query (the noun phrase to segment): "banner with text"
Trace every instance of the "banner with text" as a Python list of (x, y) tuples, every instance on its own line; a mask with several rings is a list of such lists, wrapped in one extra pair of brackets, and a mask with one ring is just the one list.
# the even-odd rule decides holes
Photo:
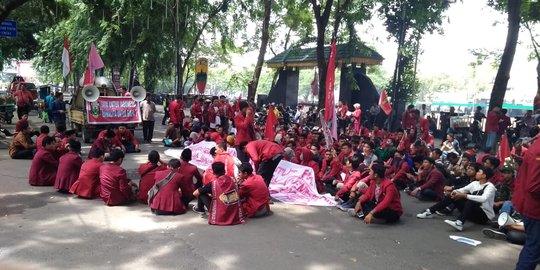
[(332, 206), (336, 205), (334, 198), (328, 194), (322, 195), (318, 193), (315, 182), (315, 176), (312, 168), (295, 164), (287, 161), (281, 160), (273, 174), (269, 189), (271, 197), (287, 204), (322, 206)]
[(86, 106), (87, 122), (90, 124), (118, 124), (141, 123), (141, 117), (139, 105), (139, 102), (134, 101), (131, 97), (109, 96), (100, 96), (96, 102), (86, 102)]
[[(192, 160), (189, 162), (192, 164), (205, 171), (213, 162), (213, 158), (210, 154), (211, 148), (216, 146), (216, 143), (212, 141), (206, 142), (208, 141), (204, 141), (199, 143), (188, 146), (187, 148), (191, 149), (192, 153)], [(179, 149), (169, 149), (164, 152), (167, 156), (179, 159), (183, 150)], [(234, 157), (237, 157), (237, 153), (235, 148), (227, 147), (227, 152)]]

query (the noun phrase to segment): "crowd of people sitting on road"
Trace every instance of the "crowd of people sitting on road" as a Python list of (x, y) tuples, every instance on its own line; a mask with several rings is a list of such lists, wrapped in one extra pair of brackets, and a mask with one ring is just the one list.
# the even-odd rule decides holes
[[(164, 162), (157, 151), (148, 152), (148, 162), (140, 166), (137, 172), (140, 178), (138, 185), (128, 177), (121, 165), (127, 153), (140, 152), (139, 144), (125, 124), (103, 130), (92, 145), (86, 161), (82, 161), (80, 144), (76, 138), (76, 132), (59, 125), (53, 137), (47, 125), (40, 127), (39, 135), (32, 131), (25, 116), (20, 120), (8, 154), (15, 159), (33, 159), (29, 175), (30, 185), (53, 185), (60, 192), (74, 194), (87, 199), (100, 198), (109, 206), (123, 205), (135, 201), (148, 204), (152, 212), (159, 215), (173, 215), (186, 213), (190, 202), (195, 201), (192, 210), (203, 215), (208, 214), (208, 223), (218, 225), (242, 224), (249, 218), (269, 216), (271, 201), (268, 189), (275, 169), (282, 159), (313, 169), (318, 192), (329, 194), (336, 200), (337, 208), (367, 223), (397, 223), (403, 214), (400, 191), (421, 201), (432, 201), (432, 205), (416, 215), (420, 220), (446, 215), (445, 223), (459, 231), (465, 230), (467, 221), (490, 226), (482, 231), (486, 236), (508, 240), (513, 243), (524, 244), (526, 236), (524, 223), (530, 218), (540, 218), (538, 199), (538, 179), (528, 179), (526, 173), (536, 174), (540, 141), (521, 139), (512, 145), (509, 156), (501, 156), (497, 144), (492, 142), (490, 127), (503, 121), (496, 106), (487, 116), (488, 147), (480, 151), (480, 145), (462, 146), (450, 132), (439, 146), (430, 131), (430, 124), (421, 111), (410, 107), (403, 114), (401, 127), (392, 133), (363, 117), (359, 103), (354, 105), (355, 111), (351, 112), (341, 103), (337, 108), (339, 137), (331, 139), (319, 127), (307, 128), (309, 116), (300, 107), (294, 116), (286, 118), (287, 111), (281, 106), (269, 107), (261, 112), (252, 102), (240, 101), (233, 105), (223, 97), (210, 100), (196, 99), (190, 109), (191, 118), (184, 115), (185, 103), (179, 96), (165, 108), (170, 119), (163, 141), (164, 146), (174, 147), (187, 146), (204, 141), (213, 141), (217, 145), (210, 151), (215, 161), (203, 172), (191, 164), (192, 152), (188, 147), (183, 150), (180, 158)], [(501, 214), (518, 222), (498, 224)], [(535, 125), (525, 137), (536, 137), (539, 129)], [(255, 121), (256, 111), (267, 117), (264, 121)], [(36, 144), (30, 138), (38, 135)], [(231, 147), (235, 150), (236, 156), (231, 154)]]

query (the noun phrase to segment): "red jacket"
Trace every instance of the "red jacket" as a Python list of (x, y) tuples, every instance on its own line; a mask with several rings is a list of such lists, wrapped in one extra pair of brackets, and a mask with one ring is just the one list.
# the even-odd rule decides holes
[(493, 110), (489, 112), (487, 116), (485, 130), (487, 132), (498, 132), (499, 128), (499, 118), (498, 114), (494, 111)]
[(78, 178), (82, 164), (83, 163), (80, 155), (72, 152), (68, 152), (60, 158), (54, 186), (59, 190), (69, 190)]
[(238, 146), (240, 143), (245, 142), (249, 142), (255, 140), (253, 132), (254, 128), (253, 126), (254, 120), (253, 116), (247, 117), (240, 113), (234, 117), (234, 123), (237, 130), (237, 133), (235, 139), (235, 146)]
[[(194, 189), (193, 182), (187, 182), (181, 171), (178, 171), (172, 178), (169, 183), (162, 187), (154, 198), (150, 207), (152, 209), (169, 212), (176, 214), (182, 214), (186, 212), (185, 202), (189, 202), (193, 196), (192, 194)], [(171, 171), (169, 169), (156, 172), (153, 181), (157, 183), (165, 179), (169, 175)], [(182, 190), (180, 195), (178, 189)]]
[(229, 102), (221, 102), (220, 105), (219, 110), (220, 116), (223, 116), (227, 118), (228, 119), (230, 119), (234, 117), (234, 113), (232, 108)]
[(50, 186), (54, 185), (57, 172), (58, 165), (58, 161), (50, 150), (40, 149), (36, 153), (32, 161), (29, 173), (29, 184), (33, 186)]
[(100, 160), (96, 159), (92, 159), (83, 163), (80, 170), (78, 179), (75, 182), (70, 189), (70, 193), (75, 194), (82, 197), (91, 199), (99, 197), (101, 189), (100, 186), (100, 180), (99, 176), (100, 168), (103, 164)]
[(133, 134), (131, 131), (127, 130), (125, 132), (121, 133), (120, 130), (118, 130), (114, 133), (116, 134), (115, 139), (117, 141), (122, 143), (123, 144), (127, 142), (132, 144), (134, 145), (138, 145), (138, 143)]
[(137, 198), (141, 203), (147, 204), (148, 198), (148, 192), (152, 187), (155, 183), (154, 177), (158, 171), (166, 170), (167, 166), (164, 164), (159, 165), (149, 162), (148, 163), (139, 165), (137, 172), (141, 178), (139, 182), (139, 192)]
[(327, 160), (323, 159), (321, 168), (319, 172), (318, 171), (318, 176), (322, 182), (323, 182), (331, 178), (336, 178), (334, 179), (340, 180), (341, 178), (341, 167), (338, 161), (334, 159), (331, 160), (329, 165)]
[(425, 183), (420, 187), (422, 190), (429, 189), (433, 190), (437, 195), (437, 200), (442, 200), (444, 195), (444, 191), (445, 179), (444, 175), (436, 168), (432, 168), (430, 172), (427, 173), (427, 175)]
[(43, 149), (43, 147), (42, 142), (44, 138), (50, 136), (47, 134), (40, 134), (37, 138), (36, 143), (36, 147), (38, 150)]
[(245, 151), (250, 158), (254, 163), (256, 167), (263, 161), (271, 160), (277, 155), (283, 153), (284, 149), (282, 146), (276, 143), (265, 140), (258, 140), (256, 141), (252, 141), (247, 144), (245, 148)]
[[(195, 165), (182, 161), (181, 160), (181, 164), (178, 170), (180, 172), (181, 172), (184, 177), (191, 179), (192, 183), (194, 178), (195, 178), (196, 184), (197, 182), (199, 186), (202, 186), (202, 180), (203, 178), (197, 167)], [(194, 190), (190, 193), (192, 194)]]
[(409, 111), (404, 111), (402, 115), (402, 128), (405, 130), (409, 129), (413, 127), (414, 127), (414, 122), (413, 122), (411, 117)]
[(193, 118), (197, 118), (201, 121), (203, 121), (202, 117), (203, 113), (201, 105), (197, 100), (192, 106), (191, 109), (191, 115)]
[(174, 123), (176, 126), (176, 124), (180, 124), (181, 119), (180, 118), (180, 106), (176, 100), (175, 100), (170, 103), (169, 108), (170, 122)]
[(540, 220), (540, 140), (536, 140), (527, 151), (524, 156), (522, 164), (519, 169), (515, 182), (515, 189), (512, 200), (514, 206), (519, 213), (529, 218)]
[[(380, 184), (380, 188), (378, 196), (378, 204), (373, 210), (375, 213), (383, 211), (385, 209), (390, 209), (402, 215), (403, 213), (402, 206), (400, 201), (400, 197), (396, 187), (391, 181), (387, 179), (383, 179)], [(372, 181), (369, 187), (364, 195), (360, 199), (360, 203), (364, 203), (368, 201), (375, 201), (375, 196), (376, 184)]]
[(109, 206), (123, 205), (129, 202), (132, 195), (131, 185), (129, 185), (130, 179), (127, 178), (127, 174), (125, 170), (121, 167), (113, 163), (106, 163), (100, 167), (100, 177), (101, 191), (100, 195), (105, 204)]
[(494, 169), (494, 175), (489, 181), (495, 185), (500, 183), (504, 182), (504, 177), (501, 172), (497, 169)]
[(387, 169), (385, 173), (385, 177), (389, 177), (395, 181), (399, 181), (405, 183), (409, 182), (408, 181), (407, 175), (405, 174), (410, 172), (410, 169), (408, 164), (405, 160), (401, 160), (398, 162), (392, 162), (392, 163), (391, 167)]
[(240, 184), (239, 193), (240, 198), (242, 201), (242, 208), (245, 215), (249, 218), (253, 217), (257, 212), (265, 207), (269, 210), (269, 203), (270, 195), (265, 183), (261, 176), (257, 175), (252, 175)]
[(335, 194), (340, 197), (347, 193), (351, 191), (353, 187), (359, 183), (365, 176), (359, 171), (354, 171), (346, 177), (343, 187)]

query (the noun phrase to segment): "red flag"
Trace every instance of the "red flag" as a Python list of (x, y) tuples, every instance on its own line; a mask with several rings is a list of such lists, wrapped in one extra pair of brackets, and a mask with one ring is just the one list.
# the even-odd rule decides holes
[(501, 163), (501, 167), (505, 166), (504, 165), (505, 159), (510, 156), (510, 152), (508, 139), (506, 134), (504, 132), (501, 137), (501, 143), (500, 141), (499, 149), (497, 153), (497, 157), (498, 157)]
[(319, 92), (319, 89), (318, 84), (319, 78), (318, 73), (316, 69), (314, 69), (314, 77), (311, 83), (311, 87), (313, 96), (318, 96)]
[(62, 70), (63, 75), (63, 79), (64, 78), (70, 73), (72, 69), (72, 65), (70, 56), (69, 47), (67, 36), (65, 36), (64, 41), (64, 45), (62, 54), (63, 72)]
[(387, 95), (386, 91), (383, 89), (382, 88), (379, 101), (379, 105), (380, 107), (386, 115), (390, 115), (391, 111), (392, 113), (392, 108), (390, 103), (388, 102)]
[(269, 106), (266, 122), (264, 135), (265, 139), (269, 140), (270, 141), (274, 141), (275, 137), (275, 127), (278, 123), (278, 121), (273, 108), (272, 106)]
[(334, 138), (337, 138), (337, 125), (335, 105), (334, 94), (335, 73), (335, 69), (336, 49), (335, 41), (332, 41), (331, 46), (330, 56), (328, 66), (326, 77), (326, 85), (325, 83), (326, 91), (325, 110), (324, 119), (328, 124), (331, 136)]
[(87, 68), (85, 72), (83, 85), (85, 86), (94, 84), (95, 76), (95, 71), (97, 70), (105, 67), (103, 62), (94, 44), (95, 43), (91, 43), (90, 51), (88, 59), (88, 63)]
[(239, 105), (241, 101), (241, 95), (239, 95), (236, 105), (235, 110), (237, 111), (235, 112), (240, 112), (240, 105)]

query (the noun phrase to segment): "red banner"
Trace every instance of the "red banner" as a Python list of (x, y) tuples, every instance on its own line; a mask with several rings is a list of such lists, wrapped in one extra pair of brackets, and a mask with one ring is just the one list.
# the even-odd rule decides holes
[(327, 72), (326, 77), (326, 91), (325, 110), (324, 119), (328, 126), (332, 136), (335, 139), (337, 139), (337, 125), (335, 105), (334, 94), (335, 72), (336, 48), (335, 41), (332, 41), (331, 46), (330, 56), (328, 64)]
[(139, 102), (134, 101), (131, 97), (109, 96), (100, 96), (96, 102), (86, 102), (86, 106), (87, 122), (90, 124), (102, 124), (141, 123), (141, 117), (139, 105)]
[(390, 103), (388, 102), (387, 95), (386, 91), (383, 89), (382, 88), (379, 101), (379, 105), (380, 107), (386, 115), (390, 115), (391, 111), (392, 113), (392, 108)]

